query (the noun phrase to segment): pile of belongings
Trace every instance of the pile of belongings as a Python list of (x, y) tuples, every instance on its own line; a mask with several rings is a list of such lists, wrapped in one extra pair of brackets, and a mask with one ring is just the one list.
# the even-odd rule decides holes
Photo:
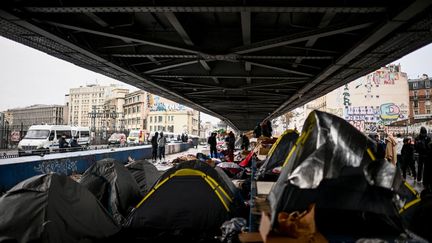
[(399, 213), (404, 207), (410, 207), (418, 201), (408, 193), (414, 191), (403, 179), (399, 171), (395, 166), (384, 159), (376, 159), (376, 143), (347, 122), (341, 118), (324, 112), (314, 111), (308, 117), (303, 127), (302, 133), (287, 160), (277, 181), (270, 192), (268, 198), (271, 208), (271, 222), (273, 229), (278, 229), (281, 225), (278, 215), (282, 212), (291, 213), (296, 211), (301, 212), (307, 210), (309, 205), (315, 204), (315, 219), (317, 231), (330, 241), (354, 241), (364, 238), (379, 238), (387, 241), (408, 240), (423, 242), (421, 238), (408, 230), (405, 222)]
[(171, 162), (174, 164), (176, 164), (188, 161), (197, 160), (197, 157), (195, 155), (191, 154), (189, 154), (182, 156), (178, 157)]

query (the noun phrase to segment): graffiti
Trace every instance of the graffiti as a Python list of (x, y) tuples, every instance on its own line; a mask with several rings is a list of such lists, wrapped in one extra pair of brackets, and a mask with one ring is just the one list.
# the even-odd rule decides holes
[(367, 106), (363, 106), (357, 107), (347, 106), (349, 107), (345, 107), (344, 113), (344, 117), (346, 120), (355, 121), (376, 122), (378, 121), (379, 117), (379, 107)]
[(186, 107), (183, 105), (176, 103), (163, 103), (163, 100), (159, 99), (161, 98), (157, 96), (154, 96), (153, 100), (154, 100), (152, 105), (150, 109), (150, 111), (181, 111), (186, 110)]
[(399, 78), (399, 73), (395, 72), (392, 72), (388, 70), (378, 70), (366, 76), (367, 83), (369, 83), (374, 85), (377, 87), (379, 87), (381, 85), (393, 85), (395, 84), (395, 80), (398, 80)]
[(380, 115), (382, 120), (397, 120), (400, 116), (400, 110), (399, 106), (398, 106), (393, 103), (385, 103), (387, 104), (382, 104), (380, 108)]
[(348, 85), (347, 83), (344, 88), (343, 96), (344, 102), (343, 101), (344, 106), (349, 106), (351, 105), (350, 98), (349, 99), (350, 95)]
[(360, 120), (356, 120), (354, 121), (350, 120), (349, 123), (357, 129), (362, 132), (364, 131), (365, 123), (364, 121)]
[(386, 103), (379, 106), (360, 106), (356, 107), (352, 106), (345, 107), (344, 112), (344, 118), (347, 120), (363, 120), (367, 122), (375, 122), (382, 121), (387, 122), (399, 120), (406, 119), (407, 117), (406, 105), (399, 106), (393, 103)]
[(43, 173), (44, 174), (53, 172), (68, 175), (72, 173), (73, 172), (77, 171), (77, 161), (73, 161), (68, 158), (69, 159), (52, 160), (44, 161), (40, 163), (36, 166), (34, 166), (34, 170), (37, 172)]
[(376, 123), (372, 123), (368, 122), (366, 123), (365, 124), (365, 129), (364, 127), (365, 132), (369, 133), (373, 133), (378, 131), (378, 128)]

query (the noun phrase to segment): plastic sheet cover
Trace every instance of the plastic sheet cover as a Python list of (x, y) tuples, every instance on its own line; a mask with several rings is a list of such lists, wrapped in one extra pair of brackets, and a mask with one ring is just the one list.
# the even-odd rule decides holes
[(304, 124), (302, 133), (290, 154), (277, 181), (273, 187), (268, 197), (272, 211), (272, 223), (275, 224), (275, 218), (279, 212), (284, 211), (288, 212), (306, 209), (309, 203), (317, 203), (318, 212), (324, 208), (332, 215), (339, 215), (333, 211), (340, 212), (341, 226), (344, 226), (343, 220), (350, 219), (343, 211), (350, 212), (356, 217), (358, 216), (355, 212), (368, 212), (379, 218), (369, 221), (364, 221), (359, 217), (358, 226), (370, 229), (367, 224), (374, 221), (381, 227), (388, 227), (389, 232), (393, 230), (396, 232), (401, 229), (396, 208), (394, 204), (394, 191), (398, 190), (402, 182), (400, 174), (388, 161), (375, 161), (376, 144), (370, 139), (341, 118), (324, 112), (314, 111), (309, 116)]
[(85, 188), (65, 175), (52, 174), (48, 174), (32, 177), (20, 183), (11, 189), (0, 198), (0, 237), (14, 239), (18, 242), (46, 242), (50, 243), (67, 242), (83, 242), (84, 238), (88, 240), (106, 238), (118, 232), (120, 228), (109, 214), (94, 196)]
[(129, 209), (133, 208), (138, 203), (142, 196), (138, 185), (131, 173), (127, 170), (125, 166), (113, 159), (107, 159), (98, 161), (87, 169), (80, 180), (80, 183), (96, 196), (96, 197), (112, 215), (118, 224), (121, 225), (124, 221), (129, 212)]

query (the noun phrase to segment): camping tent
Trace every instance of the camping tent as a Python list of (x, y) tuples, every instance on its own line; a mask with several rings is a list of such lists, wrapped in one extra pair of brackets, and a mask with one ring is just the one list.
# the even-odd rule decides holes
[(146, 160), (139, 160), (126, 165), (126, 167), (132, 175), (136, 181), (139, 187), (142, 194), (143, 195), (145, 195), (150, 189), (160, 176), (160, 174), (156, 167), (150, 162)]
[(204, 162), (196, 161), (188, 161), (178, 164), (165, 172), (149, 192), (136, 207), (134, 211), (130, 216), (126, 225), (127, 229), (131, 232), (137, 234), (148, 232), (188, 232), (192, 231), (195, 235), (201, 232), (212, 232), (217, 231), (224, 221), (230, 218), (235, 212), (234, 200), (235, 196), (235, 189), (228, 177), (224, 175), (222, 170), (216, 170)]
[(20, 242), (78, 242), (84, 239), (89, 239), (104, 238), (114, 234), (120, 230), (113, 219), (93, 195), (85, 188), (65, 175), (51, 174), (45, 174), (32, 177), (20, 183), (11, 189), (0, 198), (0, 236), (13, 238)]
[(294, 145), (299, 136), (298, 132), (295, 130), (288, 129), (281, 135), (273, 145), (270, 150), (265, 161), (259, 170), (259, 176), (264, 179), (276, 180), (279, 175), (272, 172), (274, 168), (282, 166), (286, 160), (291, 149)]
[(280, 211), (290, 212), (298, 210), (304, 210), (312, 203), (316, 203), (317, 208), (316, 219), (318, 227), (322, 233), (333, 235), (342, 234), (354, 236), (362, 236), (397, 235), (404, 231), (394, 200), (396, 201), (394, 190), (400, 187), (402, 180), (400, 174), (396, 168), (385, 160), (379, 161), (375, 159), (375, 143), (343, 119), (330, 114), (314, 110), (309, 116), (304, 125), (302, 133), (289, 155), (278, 180), (272, 189), (268, 197), (271, 206), (273, 226), (277, 226), (276, 218)]
[(123, 223), (124, 218), (132, 207), (140, 200), (141, 196), (140, 190), (137, 183), (130, 173), (124, 165), (112, 159), (107, 158), (96, 162), (92, 166), (87, 169), (80, 180), (80, 183), (93, 193), (96, 197), (112, 215), (119, 225)]

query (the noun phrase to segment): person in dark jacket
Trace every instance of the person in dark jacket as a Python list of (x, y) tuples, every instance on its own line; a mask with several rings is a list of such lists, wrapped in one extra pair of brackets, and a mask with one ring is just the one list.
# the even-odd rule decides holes
[[(417, 182), (421, 182), (423, 178), (424, 182), (424, 186), (426, 184), (430, 184), (432, 175), (431, 174), (432, 172), (429, 163), (430, 157), (429, 145), (431, 141), (430, 137), (428, 136), (427, 131), (425, 127), (421, 127), (419, 136), (415, 139), (415, 150), (418, 154), (418, 159)], [(424, 172), (422, 171), (425, 166), (425, 170)], [(427, 168), (428, 171), (426, 171)]]
[(244, 150), (249, 150), (249, 148), (250, 142), (248, 137), (244, 134), (242, 136), (242, 143), (241, 148)]
[(403, 178), (406, 179), (406, 173), (408, 168), (410, 168), (414, 178), (416, 178), (416, 172), (414, 158), (414, 148), (411, 142), (411, 138), (405, 138), (403, 142), (403, 144), (401, 152), (401, 158), (402, 160), (400, 164), (401, 164), (402, 174), (403, 174)]
[(78, 143), (77, 138), (78, 140), (78, 136), (76, 136), (72, 138), (70, 143), (70, 147), (73, 148), (77, 148), (81, 147)]
[(151, 138), (152, 152), (152, 161), (156, 162), (157, 158), (158, 150), (158, 132), (155, 132), (154, 136)]
[(235, 141), (235, 137), (233, 132), (231, 131), (228, 136), (228, 154), (229, 160), (230, 162), (234, 162), (234, 157)]
[(262, 131), (261, 128), (260, 123), (258, 123), (254, 130), (254, 134), (256, 138), (258, 138), (262, 135)]
[(60, 152), (65, 152), (65, 151), (69, 146), (67, 141), (66, 140), (66, 134), (64, 134), (59, 138), (58, 143), (59, 141), (59, 146)]
[(208, 139), (208, 143), (210, 146), (210, 156), (213, 158), (217, 158), (217, 147), (216, 149), (217, 142), (216, 137), (216, 133), (211, 133), (211, 135)]

